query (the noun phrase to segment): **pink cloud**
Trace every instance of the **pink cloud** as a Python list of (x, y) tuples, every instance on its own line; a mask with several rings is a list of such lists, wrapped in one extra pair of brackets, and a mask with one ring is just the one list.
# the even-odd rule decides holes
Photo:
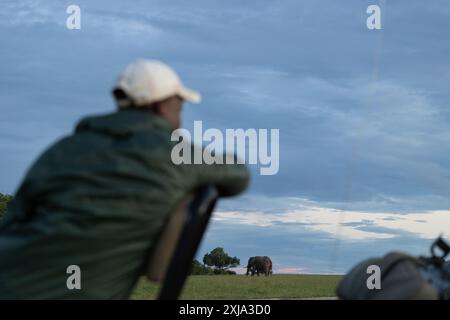
[(287, 268), (283, 268), (274, 270), (274, 273), (283, 274), (298, 274), (305, 273), (306, 269), (299, 267), (285, 267)]

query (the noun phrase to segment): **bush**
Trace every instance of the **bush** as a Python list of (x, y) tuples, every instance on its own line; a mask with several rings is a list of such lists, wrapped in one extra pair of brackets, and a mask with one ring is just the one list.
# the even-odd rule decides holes
[(7, 205), (12, 199), (12, 196), (5, 194), (0, 193), (0, 218), (1, 220), (6, 211)]
[(206, 266), (202, 264), (197, 260), (192, 261), (192, 265), (190, 273), (192, 275), (209, 275), (214, 274), (213, 271), (213, 269)]

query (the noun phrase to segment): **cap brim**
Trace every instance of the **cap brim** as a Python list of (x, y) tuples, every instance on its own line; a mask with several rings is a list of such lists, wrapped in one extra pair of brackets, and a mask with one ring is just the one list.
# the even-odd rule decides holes
[(181, 87), (178, 93), (181, 98), (192, 103), (197, 104), (201, 102), (201, 97), (200, 93), (185, 87)]

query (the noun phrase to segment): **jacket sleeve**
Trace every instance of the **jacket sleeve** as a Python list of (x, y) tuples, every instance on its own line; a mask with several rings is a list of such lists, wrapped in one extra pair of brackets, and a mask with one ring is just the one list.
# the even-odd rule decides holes
[[(193, 176), (194, 187), (198, 187), (206, 185), (214, 185), (218, 190), (220, 197), (230, 197), (241, 193), (249, 186), (250, 174), (246, 164), (239, 164), (237, 156), (224, 154), (220, 156), (222, 163), (205, 164), (203, 160), (201, 164), (184, 164), (189, 174)], [(194, 150), (197, 147), (193, 147)]]

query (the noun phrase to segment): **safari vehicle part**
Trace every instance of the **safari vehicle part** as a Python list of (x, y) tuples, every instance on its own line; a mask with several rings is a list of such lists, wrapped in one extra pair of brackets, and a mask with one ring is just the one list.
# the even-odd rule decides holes
[(194, 257), (205, 231), (218, 198), (218, 194), (217, 189), (211, 186), (207, 186), (199, 189), (194, 196), (183, 201), (171, 215), (163, 231), (150, 259), (147, 275), (148, 279), (162, 283), (158, 298), (160, 300), (174, 300), (178, 298), (190, 269)]
[[(431, 258), (421, 258), (426, 262), (426, 266), (422, 269), (422, 275), (435, 289), (438, 293), (440, 300), (450, 300), (450, 261), (446, 261), (445, 259), (450, 253), (450, 245), (443, 240), (440, 236), (432, 245), (430, 250), (431, 252)], [(437, 253), (440, 251), (440, 255)]]

